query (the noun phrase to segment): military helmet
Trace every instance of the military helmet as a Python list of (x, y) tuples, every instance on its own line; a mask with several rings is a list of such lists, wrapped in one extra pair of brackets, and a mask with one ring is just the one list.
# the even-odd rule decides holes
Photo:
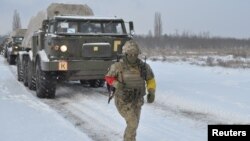
[(125, 54), (137, 54), (137, 55), (141, 53), (141, 52), (137, 43), (133, 40), (128, 40), (130, 41), (127, 41), (124, 45), (122, 49), (122, 53)]

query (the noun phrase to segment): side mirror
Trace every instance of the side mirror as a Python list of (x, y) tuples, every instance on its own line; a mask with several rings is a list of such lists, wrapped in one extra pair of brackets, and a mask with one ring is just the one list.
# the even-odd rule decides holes
[(134, 26), (132, 21), (130, 21), (129, 24), (130, 31), (133, 30), (134, 30)]
[(42, 30), (45, 31), (48, 29), (49, 20), (43, 20), (42, 25)]
[(134, 25), (132, 21), (129, 22), (129, 27), (130, 33), (133, 37), (134, 34)]

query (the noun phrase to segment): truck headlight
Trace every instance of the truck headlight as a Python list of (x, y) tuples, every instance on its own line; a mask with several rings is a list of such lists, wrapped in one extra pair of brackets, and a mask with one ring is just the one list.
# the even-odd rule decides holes
[(66, 45), (62, 45), (60, 48), (61, 52), (66, 52), (67, 50), (67, 46)]
[(15, 49), (18, 49), (18, 46), (15, 46)]

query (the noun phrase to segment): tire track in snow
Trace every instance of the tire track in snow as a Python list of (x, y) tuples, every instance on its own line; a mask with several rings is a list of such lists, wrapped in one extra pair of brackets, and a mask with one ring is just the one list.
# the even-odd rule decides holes
[[(99, 88), (96, 90), (100, 92), (95, 92), (96, 89), (85, 87), (79, 84), (75, 83), (64, 83), (60, 85), (57, 90), (56, 99), (51, 100), (43, 99), (42, 101), (50, 106), (57, 111), (78, 128), (85, 133), (87, 133), (94, 141), (99, 141), (122, 140), (122, 134), (119, 130), (119, 121), (111, 116), (113, 111), (107, 103), (107, 98), (105, 94), (105, 88)], [(106, 107), (107, 111), (103, 111), (103, 107), (107, 106)]]

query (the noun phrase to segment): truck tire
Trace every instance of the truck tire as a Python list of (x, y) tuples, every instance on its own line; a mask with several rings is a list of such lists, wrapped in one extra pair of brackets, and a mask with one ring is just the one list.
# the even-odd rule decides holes
[(24, 86), (26, 86), (27, 88), (28, 84), (28, 68), (27, 57), (24, 57), (23, 60), (23, 64), (22, 62), (23, 66), (23, 80)]
[(15, 65), (15, 61), (16, 57), (12, 55), (8, 55), (7, 62), (8, 60), (9, 65)]
[(89, 84), (87, 80), (80, 80), (80, 83), (83, 85)]
[(4, 57), (7, 58), (7, 48), (5, 46), (4, 53)]
[(105, 82), (106, 81), (102, 80), (96, 79), (98, 80), (89, 80), (90, 87), (96, 88), (99, 87), (103, 87)]
[(55, 98), (56, 86), (56, 82), (54, 78), (52, 76), (50, 72), (42, 71), (41, 68), (39, 61), (36, 64), (36, 93), (37, 97), (42, 98)]
[(19, 57), (17, 59), (17, 80), (19, 81), (23, 81), (23, 71), (21, 67), (21, 63)]
[(35, 80), (34, 75), (34, 71), (33, 73), (34, 70), (32, 64), (32, 62), (29, 58), (27, 68), (28, 68), (27, 71), (27, 76), (28, 88), (31, 90), (35, 90), (36, 88)]
[(100, 81), (99, 86), (99, 87), (103, 87), (105, 83), (105, 80), (98, 80)]

